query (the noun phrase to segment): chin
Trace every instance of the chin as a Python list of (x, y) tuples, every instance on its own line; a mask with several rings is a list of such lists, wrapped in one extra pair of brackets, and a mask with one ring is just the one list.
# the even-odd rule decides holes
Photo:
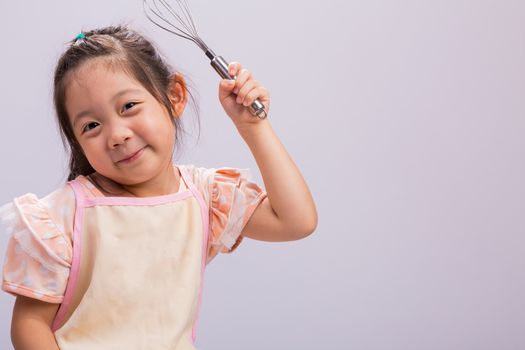
[(142, 165), (133, 169), (126, 170), (122, 171), (122, 170), (118, 171), (115, 175), (115, 181), (127, 186), (135, 185), (146, 182), (150, 180), (158, 175), (158, 169), (160, 168), (160, 164), (155, 165), (151, 161), (150, 163)]

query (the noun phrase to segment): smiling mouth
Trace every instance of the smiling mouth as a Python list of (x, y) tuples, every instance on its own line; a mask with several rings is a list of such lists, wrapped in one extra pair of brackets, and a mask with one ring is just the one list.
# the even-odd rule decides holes
[(135, 160), (139, 158), (142, 154), (145, 148), (146, 147), (143, 147), (136, 152), (132, 154), (126, 158), (123, 159), (118, 161), (117, 163), (127, 163)]

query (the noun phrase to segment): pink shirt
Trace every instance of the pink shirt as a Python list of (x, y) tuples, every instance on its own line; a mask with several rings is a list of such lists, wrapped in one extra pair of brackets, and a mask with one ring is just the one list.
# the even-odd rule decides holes
[[(11, 202), (0, 208), (0, 218), (10, 236), (4, 263), (2, 289), (14, 295), (18, 294), (52, 303), (62, 303), (72, 266), (73, 250), (73, 232), (75, 213), (75, 195), (69, 184), (62, 187), (39, 200), (32, 192), (16, 198)], [(194, 188), (202, 197), (202, 201), (209, 215), (207, 224), (205, 264), (209, 263), (219, 252), (230, 253), (242, 242), (241, 231), (257, 207), (268, 194), (250, 179), (249, 169), (223, 168), (203, 168), (192, 165), (178, 165)], [(81, 175), (77, 180), (88, 197), (102, 197), (100, 191)], [(187, 189), (181, 177), (181, 184), (178, 193)]]

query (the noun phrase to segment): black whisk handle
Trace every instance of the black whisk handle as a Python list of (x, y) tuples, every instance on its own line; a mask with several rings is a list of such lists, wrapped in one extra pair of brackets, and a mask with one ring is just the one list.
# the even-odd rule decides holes
[[(235, 80), (236, 76), (232, 77), (229, 73), (229, 65), (223, 57), (213, 55), (210, 62), (212, 66), (223, 79), (228, 79)], [(267, 118), (267, 115), (264, 106), (257, 98), (250, 106), (253, 114), (261, 119)], [(206, 54), (210, 57), (210, 55)]]

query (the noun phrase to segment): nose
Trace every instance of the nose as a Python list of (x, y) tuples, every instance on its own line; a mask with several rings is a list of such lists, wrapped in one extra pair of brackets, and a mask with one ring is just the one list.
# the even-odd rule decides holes
[(120, 145), (124, 143), (131, 138), (133, 134), (132, 130), (123, 123), (115, 123), (110, 129), (108, 139), (108, 145), (110, 149), (115, 148)]

